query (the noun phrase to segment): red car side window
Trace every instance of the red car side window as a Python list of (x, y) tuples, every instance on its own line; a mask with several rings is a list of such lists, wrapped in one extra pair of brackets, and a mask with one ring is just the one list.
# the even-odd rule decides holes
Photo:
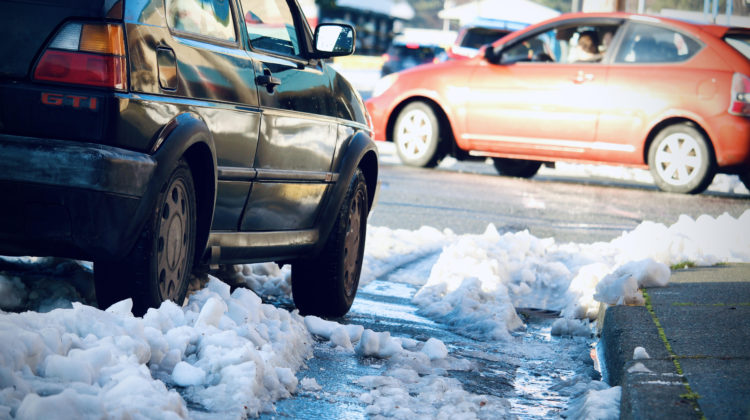
[(617, 63), (668, 63), (685, 61), (697, 53), (703, 45), (684, 34), (667, 28), (639, 23), (633, 23), (626, 33), (616, 59)]

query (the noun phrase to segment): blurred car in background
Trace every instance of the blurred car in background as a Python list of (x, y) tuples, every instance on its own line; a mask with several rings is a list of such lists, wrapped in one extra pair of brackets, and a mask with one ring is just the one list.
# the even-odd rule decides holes
[(528, 26), (526, 23), (492, 19), (478, 18), (471, 23), (461, 28), (453, 45), (448, 48), (443, 58), (446, 59), (461, 59), (470, 58), (476, 56), (480, 48), (484, 45), (490, 44), (510, 33)]
[(482, 49), (478, 57), (432, 64), (386, 76), (379, 81), (366, 105), (374, 123), (375, 139), (393, 141), (403, 163), (414, 166), (433, 166), (449, 153), (459, 159), (492, 157), (499, 174), (531, 178), (544, 162), (566, 161), (613, 164), (649, 168), (659, 189), (679, 193), (697, 193), (706, 189), (717, 172), (737, 174), (750, 186), (750, 29), (700, 24), (659, 17), (619, 13), (565, 14), (513, 33)]
[(383, 56), (384, 61), (381, 70), (381, 76), (383, 76), (406, 69), (422, 64), (437, 62), (439, 55), (445, 51), (443, 47), (431, 44), (421, 44), (417, 42), (407, 42), (395, 41), (391, 45)]
[(452, 43), (456, 36), (456, 32), (424, 29), (406, 28), (403, 32), (396, 36), (387, 50), (383, 55), (383, 64), (381, 70), (381, 76), (396, 72), (423, 64), (438, 62), (440, 56), (444, 54), (447, 47)]

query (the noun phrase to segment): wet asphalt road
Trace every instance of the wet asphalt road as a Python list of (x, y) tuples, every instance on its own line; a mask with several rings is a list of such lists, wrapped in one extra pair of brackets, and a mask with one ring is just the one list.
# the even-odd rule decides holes
[[(737, 217), (750, 207), (750, 195), (707, 191), (698, 195), (669, 194), (660, 191), (650, 184), (607, 178), (538, 175), (530, 179), (511, 178), (498, 176), (492, 165), (481, 162), (459, 162), (450, 166), (433, 169), (412, 168), (393, 163), (382, 163), (380, 174), (381, 187), (377, 205), (369, 219), (371, 225), (415, 230), (424, 225), (440, 229), (449, 228), (457, 233), (482, 233), (489, 223), (493, 223), (500, 233), (527, 230), (538, 238), (554, 237), (557, 243), (571, 242), (582, 243), (609, 241), (634, 228), (646, 220), (672, 225), (682, 213), (694, 218), (706, 214), (716, 217), (724, 213)], [(389, 160), (389, 154), (384, 152), (385, 161)]]

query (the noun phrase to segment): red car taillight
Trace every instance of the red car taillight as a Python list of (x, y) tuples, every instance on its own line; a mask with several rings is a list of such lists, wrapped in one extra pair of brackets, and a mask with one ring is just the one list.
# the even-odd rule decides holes
[(729, 113), (741, 116), (750, 116), (750, 79), (749, 77), (739, 73), (735, 73), (732, 80), (731, 103), (730, 101)]
[(34, 79), (54, 82), (112, 88), (121, 91), (126, 90), (127, 77), (127, 61), (126, 57), (123, 30), (122, 26), (118, 24), (68, 23), (60, 29), (42, 55), (34, 71)]

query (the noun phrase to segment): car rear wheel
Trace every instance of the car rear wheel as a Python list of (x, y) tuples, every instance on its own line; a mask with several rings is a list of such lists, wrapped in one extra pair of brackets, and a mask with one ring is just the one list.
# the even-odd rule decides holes
[(412, 102), (400, 112), (395, 124), (393, 137), (399, 157), (404, 164), (417, 167), (434, 167), (440, 158), (438, 154), (438, 147), (440, 130), (437, 118), (432, 108), (424, 102)]
[(711, 183), (715, 174), (712, 152), (708, 145), (704, 135), (692, 126), (685, 123), (680, 123), (665, 128), (658, 134), (649, 148), (648, 163), (656, 185), (662, 190), (667, 192), (695, 194), (704, 191)]
[(542, 163), (537, 161), (536, 161), (502, 158), (493, 158), (493, 163), (497, 171), (500, 175), (524, 178), (530, 178), (534, 176), (540, 168)]
[(127, 257), (120, 261), (95, 261), (94, 272), (96, 294), (99, 307), (103, 309), (118, 301), (129, 297), (133, 298), (133, 314), (142, 316), (149, 307), (158, 307), (164, 300), (170, 300), (181, 306), (186, 294), (192, 268), (196, 237), (196, 197), (192, 174), (186, 162), (181, 160), (161, 189), (151, 216), (144, 227), (133, 249)]
[(292, 264), (292, 293), (295, 304), (302, 315), (315, 315), (325, 317), (341, 317), (349, 311), (356, 294), (363, 260), (368, 210), (368, 194), (364, 174), (358, 169), (350, 181), (345, 199), (339, 211), (333, 228), (324, 246), (322, 253), (315, 259), (300, 260)]

